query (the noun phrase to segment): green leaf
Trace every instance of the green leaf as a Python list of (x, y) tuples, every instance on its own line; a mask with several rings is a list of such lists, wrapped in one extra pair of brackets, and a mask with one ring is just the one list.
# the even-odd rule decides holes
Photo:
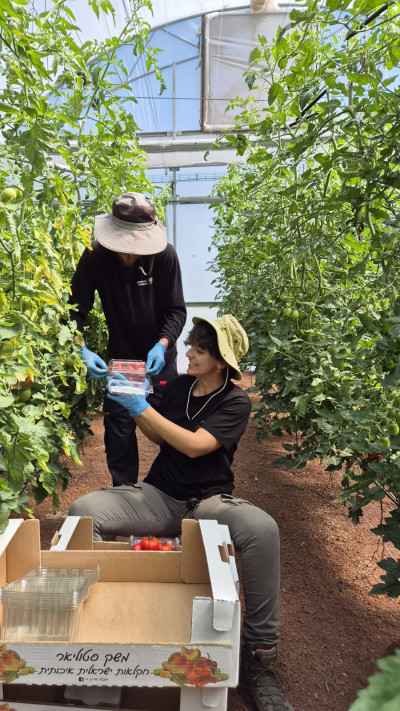
[(358, 699), (351, 706), (349, 711), (395, 711), (400, 708), (400, 648), (395, 653), (395, 654), (382, 659), (377, 662), (378, 671), (369, 678), (367, 687), (358, 693)]
[(331, 11), (335, 11), (339, 9), (339, 8), (343, 8), (347, 7), (348, 4), (347, 0), (327, 0), (326, 5), (327, 9)]
[(256, 74), (252, 72), (253, 73), (248, 73), (245, 78), (246, 84), (248, 85), (249, 89), (252, 89), (254, 85), (256, 78)]
[(4, 533), (7, 527), (9, 518), (9, 511), (1, 511), (0, 514), (0, 534)]
[(29, 441), (18, 438), (14, 438), (12, 446), (9, 450), (6, 457), (10, 489), (13, 492), (17, 492), (21, 490), (25, 479), (25, 466), (32, 456), (32, 452)]
[(251, 50), (249, 57), (249, 64), (252, 64), (259, 61), (261, 57), (261, 52), (259, 48), (257, 47), (256, 47)]
[(295, 390), (298, 386), (298, 380), (297, 378), (293, 378), (286, 383), (284, 390), (282, 394), (283, 397)]
[(9, 340), (18, 334), (20, 330), (18, 326), (16, 325), (12, 325), (8, 326), (0, 326), (0, 340)]
[(362, 85), (366, 85), (371, 84), (371, 80), (375, 79), (374, 78), (373, 75), (366, 73), (348, 73), (347, 76), (348, 79), (355, 84)]
[(0, 395), (0, 409), (2, 409), (10, 407), (14, 404), (14, 399), (12, 395)]
[(295, 403), (295, 409), (297, 413), (301, 416), (304, 416), (307, 410), (308, 400), (308, 394), (304, 394), (294, 398), (293, 397), (291, 401)]
[(273, 82), (270, 87), (268, 93), (268, 103), (270, 107), (278, 98), (284, 98), (285, 94), (285, 93), (280, 83), (276, 82)]

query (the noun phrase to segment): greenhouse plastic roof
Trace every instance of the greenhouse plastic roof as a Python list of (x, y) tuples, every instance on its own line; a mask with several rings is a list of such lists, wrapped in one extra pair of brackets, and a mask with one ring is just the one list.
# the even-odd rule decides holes
[[(231, 163), (244, 160), (227, 144), (223, 151), (210, 150), (217, 134), (233, 124), (234, 111), (226, 111), (231, 98), (250, 94), (242, 74), (247, 70), (249, 53), (258, 43), (258, 34), (273, 37), (279, 25), (285, 24), (289, 12), (294, 2), (277, 7), (277, 12), (252, 12), (250, 3), (237, 0), (152, 0), (153, 13), (146, 7), (138, 12), (152, 29), (149, 35), (149, 44), (160, 51), (158, 59), (167, 88), (161, 95), (155, 73), (147, 71), (143, 57), (137, 58), (127, 45), (120, 50), (119, 58), (124, 64), (135, 101), (132, 105), (132, 113), (139, 128), (140, 143), (149, 156), (147, 168), (171, 169), (187, 166), (204, 165), (204, 154), (208, 151), (207, 165)], [(78, 41), (96, 40), (100, 42), (120, 33), (135, 3), (128, 0), (111, 0), (116, 16), (100, 11), (98, 20), (87, 0), (67, 0), (76, 20)], [(33, 0), (38, 11), (47, 9), (51, 0)], [(261, 89), (255, 99), (263, 101), (265, 97)], [(121, 77), (121, 85), (127, 80)]]
[[(225, 11), (238, 8), (248, 8), (251, 3), (241, 0), (152, 0), (153, 10), (152, 14), (146, 7), (140, 11), (140, 15), (150, 24), (151, 28), (156, 28), (215, 11)], [(82, 41), (89, 39), (103, 40), (121, 30), (129, 14), (129, 0), (112, 0), (115, 13), (115, 26), (109, 15), (101, 13), (97, 22), (92, 10), (87, 3), (80, 0), (70, 0), (69, 4), (75, 17), (82, 34)], [(47, 0), (39, 0), (44, 6)], [(40, 4), (36, 0), (35, 5)]]

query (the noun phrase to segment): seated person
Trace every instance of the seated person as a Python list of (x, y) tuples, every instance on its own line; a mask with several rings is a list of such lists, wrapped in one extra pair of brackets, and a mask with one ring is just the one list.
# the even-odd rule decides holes
[[(143, 482), (105, 489), (85, 495), (72, 504), (69, 515), (93, 517), (94, 539), (101, 540), (103, 535), (139, 536), (147, 535), (175, 537), (181, 533), (181, 519), (213, 519), (228, 526), (235, 549), (241, 553), (245, 613), (242, 629), (242, 657), (240, 679), (241, 689), (259, 711), (294, 711), (284, 696), (277, 671), (278, 613), (280, 577), (279, 531), (276, 523), (266, 512), (246, 501), (233, 497), (234, 479), (231, 464), (240, 438), (246, 427), (251, 409), (250, 397), (230, 379), (242, 379), (237, 361), (249, 350), (246, 332), (232, 315), (225, 315), (212, 321), (195, 317), (185, 344), (189, 346), (187, 375), (174, 376), (165, 386), (159, 410), (153, 409), (143, 396), (123, 394), (107, 395), (126, 408), (144, 434), (161, 448)], [(109, 384), (117, 384), (113, 376), (108, 376)]]

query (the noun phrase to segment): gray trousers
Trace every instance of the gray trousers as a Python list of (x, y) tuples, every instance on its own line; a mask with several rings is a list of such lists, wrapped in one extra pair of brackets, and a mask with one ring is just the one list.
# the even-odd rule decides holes
[(245, 608), (242, 630), (243, 641), (252, 644), (271, 646), (279, 642), (278, 617), (280, 574), (280, 547), (278, 525), (266, 512), (246, 501), (226, 494), (219, 494), (203, 500), (193, 508), (189, 508), (186, 502), (173, 499), (153, 486), (143, 482), (135, 484), (103, 489), (86, 495), (72, 504), (69, 514), (76, 516), (91, 516), (93, 520), (94, 539), (99, 540), (106, 534), (125, 536), (136, 535), (150, 535), (174, 537), (180, 535), (182, 518), (213, 519), (228, 526), (235, 550), (241, 552), (242, 580)]

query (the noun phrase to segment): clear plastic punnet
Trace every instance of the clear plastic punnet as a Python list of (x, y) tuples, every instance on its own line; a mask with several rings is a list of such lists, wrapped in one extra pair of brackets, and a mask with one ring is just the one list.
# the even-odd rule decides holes
[(109, 375), (112, 376), (118, 374), (124, 376), (124, 380), (121, 379), (121, 384), (114, 383), (108, 387), (110, 394), (133, 394), (145, 396), (153, 392), (151, 377), (146, 372), (146, 365), (144, 361), (126, 360), (116, 360), (114, 359), (109, 362)]
[(57, 575), (49, 576), (29, 574), (12, 582), (0, 589), (0, 598), (3, 610), (2, 638), (13, 642), (52, 641), (74, 641), (77, 635), (84, 601), (88, 596), (89, 581), (87, 576), (81, 575), (69, 576)]
[(82, 576), (88, 580), (87, 594), (83, 601), (85, 602), (93, 590), (95, 583), (98, 582), (100, 574), (100, 565), (95, 568), (89, 569), (56, 569), (41, 567), (35, 569), (26, 574), (26, 577), (32, 578), (32, 577), (45, 579), (54, 578), (62, 578), (60, 579), (70, 578), (74, 579), (82, 577)]

